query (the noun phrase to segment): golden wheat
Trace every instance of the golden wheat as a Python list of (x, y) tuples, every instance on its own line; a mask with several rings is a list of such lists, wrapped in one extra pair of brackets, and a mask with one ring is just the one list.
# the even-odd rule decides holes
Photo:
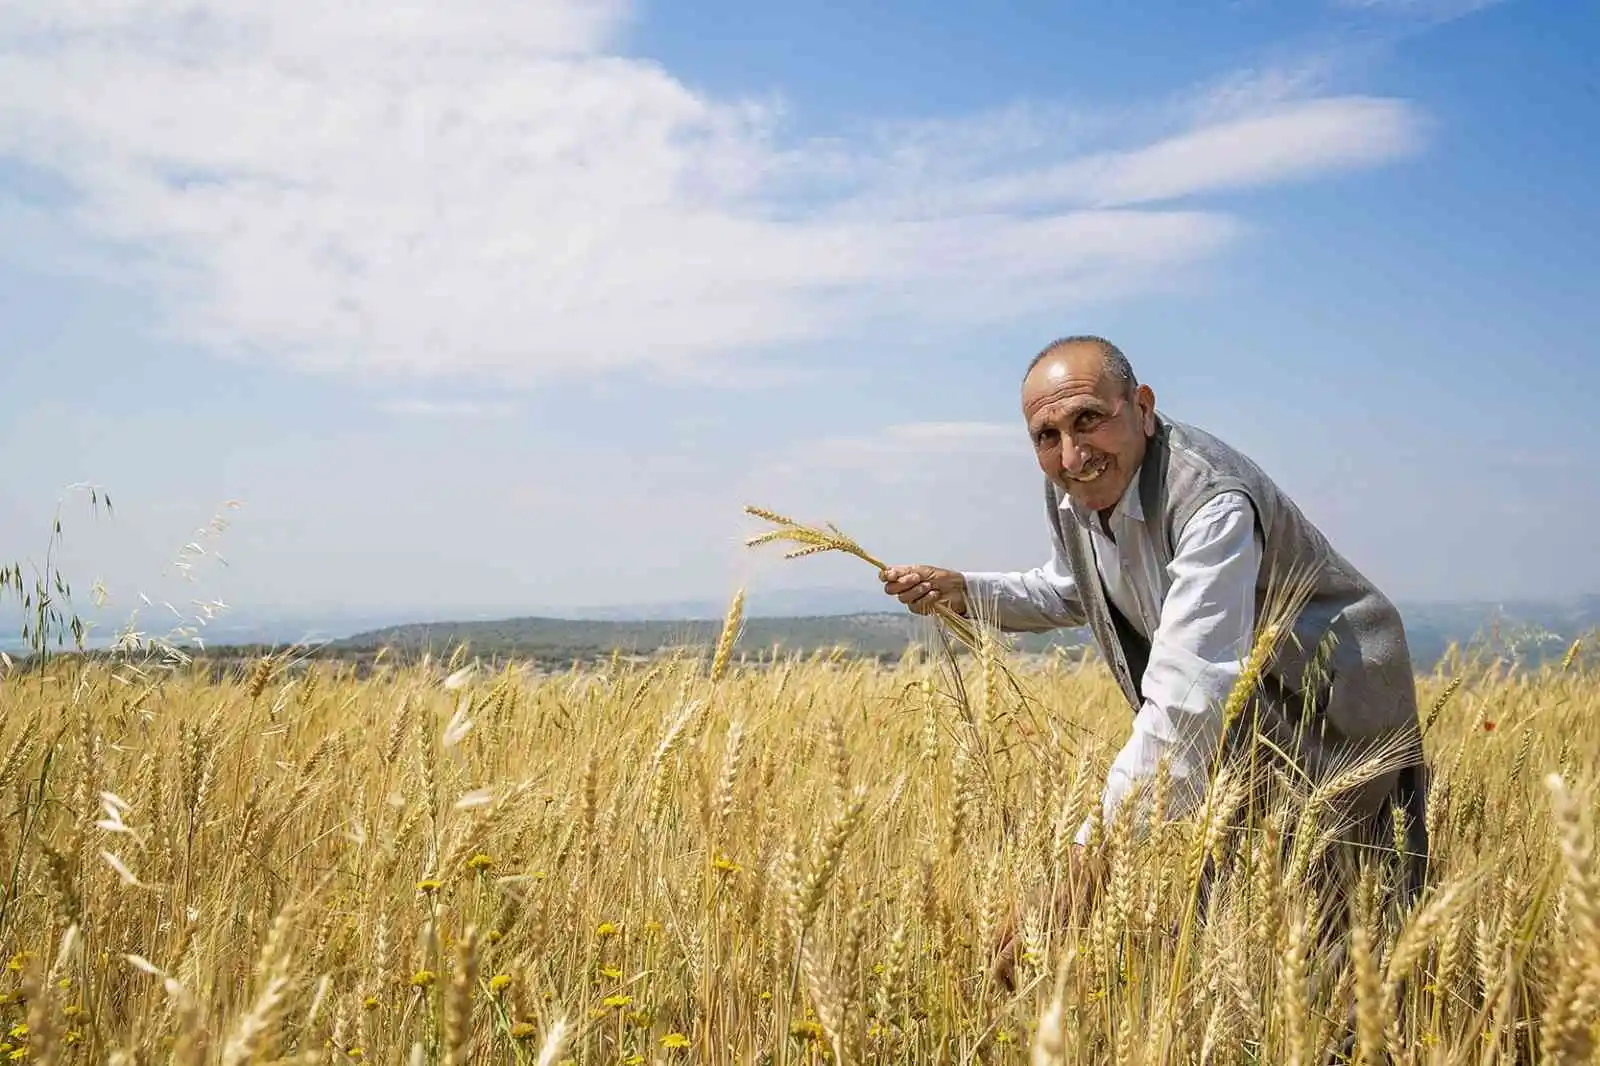
[[(1593, 815), (1600, 758), (1600, 684), (1575, 661), (1513, 676), (1481, 667), (1420, 681), (1434, 782), (1432, 889), (1399, 923), (1380, 921), (1368, 872), (1348, 953), (1319, 949), (1301, 851), (1280, 846), (1306, 814), (1285, 808), (1251, 832), (1221, 824), (1245, 784), (1221, 766), (1213, 803), (1171, 826), (1136, 825), (1133, 804), (1102, 824), (1097, 785), (1129, 722), (1122, 698), (1100, 665), (1011, 657), (985, 634), (981, 656), (916, 658), (889, 666), (824, 656), (761, 662), (688, 653), (638, 665), (619, 660), (585, 671), (474, 670), (464, 653), (408, 666), (387, 658), (364, 680), (315, 660), (254, 665), (220, 682), (203, 661), (159, 675), (135, 704), (115, 667), (59, 659), (46, 674), (14, 672), (0, 686), (0, 962), (0, 1053), (9, 1061), (89, 1063), (840, 1063), (1322, 1062), (1343, 1037), (1364, 1062), (1511, 1061), (1521, 1056), (1588, 1062), (1600, 1009)], [(1068, 927), (1035, 904), (1086, 818), (1110, 870), (1098, 907)], [(991, 942), (1013, 914), (1020, 934), (1014, 992), (991, 979)], [(1224, 873), (1194, 925), (1195, 883), (1206, 864)]]

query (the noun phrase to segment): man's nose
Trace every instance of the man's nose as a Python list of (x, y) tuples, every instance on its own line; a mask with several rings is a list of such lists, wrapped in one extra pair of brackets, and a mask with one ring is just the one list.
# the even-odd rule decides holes
[(1078, 446), (1070, 437), (1063, 436), (1060, 447), (1061, 463), (1062, 468), (1067, 474), (1076, 475), (1081, 473), (1087, 459), (1087, 452)]

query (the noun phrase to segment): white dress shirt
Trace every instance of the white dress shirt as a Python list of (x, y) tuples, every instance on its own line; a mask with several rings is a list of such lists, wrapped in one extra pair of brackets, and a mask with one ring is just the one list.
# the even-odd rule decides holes
[[(1248, 497), (1238, 492), (1221, 493), (1196, 512), (1178, 536), (1170, 566), (1160, 566), (1145, 523), (1137, 472), (1109, 517), (1109, 533), (1097, 512), (1084, 512), (1068, 499), (1061, 504), (1063, 523), (1079, 522), (1090, 530), (1098, 570), (1111, 602), (1152, 646), (1142, 685), (1143, 705), (1134, 717), (1131, 734), (1111, 764), (1102, 799), (1103, 816), (1108, 822), (1139, 781), (1154, 775), (1163, 756), (1168, 760), (1171, 787), (1166, 815), (1179, 818), (1200, 806), (1209, 782), (1210, 760), (1220, 739), (1223, 706), (1253, 642), (1256, 585), (1263, 547)], [(1057, 543), (1047, 564), (1022, 573), (965, 572), (970, 608), (1010, 631), (1036, 631), (1085, 625), (1088, 619), (1061, 545)], [(1092, 820), (1085, 820), (1077, 841), (1086, 843)]]

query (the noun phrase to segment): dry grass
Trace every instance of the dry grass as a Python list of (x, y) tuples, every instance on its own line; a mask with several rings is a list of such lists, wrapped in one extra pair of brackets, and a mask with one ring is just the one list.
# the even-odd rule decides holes
[[(1420, 683), (1426, 705), (1445, 694), (1427, 738), (1436, 778), (1433, 892), (1399, 929), (1363, 920), (1348, 958), (1332, 965), (1310, 938), (1303, 882), (1201, 818), (1143, 836), (1113, 825), (1109, 885), (1088, 927), (1055, 933), (1025, 910), (1019, 990), (1010, 994), (987, 977), (987, 945), (1014, 902), (1039, 884), (1096, 802), (1101, 774), (1129, 714), (1099, 666), (1010, 664), (1029, 705), (981, 663), (966, 660), (960, 687), (939, 660), (880, 666), (819, 658), (754, 667), (724, 655), (553, 676), (466, 673), (458, 662), (392, 669), (360, 682), (327, 665), (292, 671), (273, 661), (221, 686), (184, 671), (157, 680), (59, 661), (47, 677), (15, 675), (0, 684), (0, 915), (2, 1055), (57, 1063), (556, 1062), (1315, 1062), (1355, 1004), (1362, 1061), (1511, 1062), (1544, 1034), (1548, 1061), (1591, 1062), (1600, 989), (1600, 883), (1593, 852), (1600, 688), (1578, 663), (1516, 678), (1476, 669)], [(1183, 923), (1198, 859), (1210, 848), (1238, 875), (1204, 926)]]

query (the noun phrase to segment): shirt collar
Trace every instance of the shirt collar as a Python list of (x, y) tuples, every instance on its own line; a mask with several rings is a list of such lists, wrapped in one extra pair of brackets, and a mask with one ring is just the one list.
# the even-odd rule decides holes
[[(1144, 517), (1140, 488), (1142, 468), (1142, 463), (1140, 468), (1136, 469), (1126, 489), (1113, 510), (1111, 520), (1138, 523), (1143, 523)], [(1097, 525), (1095, 512), (1082, 509), (1069, 495), (1063, 493), (1061, 507), (1072, 515), (1079, 525), (1091, 530)]]

